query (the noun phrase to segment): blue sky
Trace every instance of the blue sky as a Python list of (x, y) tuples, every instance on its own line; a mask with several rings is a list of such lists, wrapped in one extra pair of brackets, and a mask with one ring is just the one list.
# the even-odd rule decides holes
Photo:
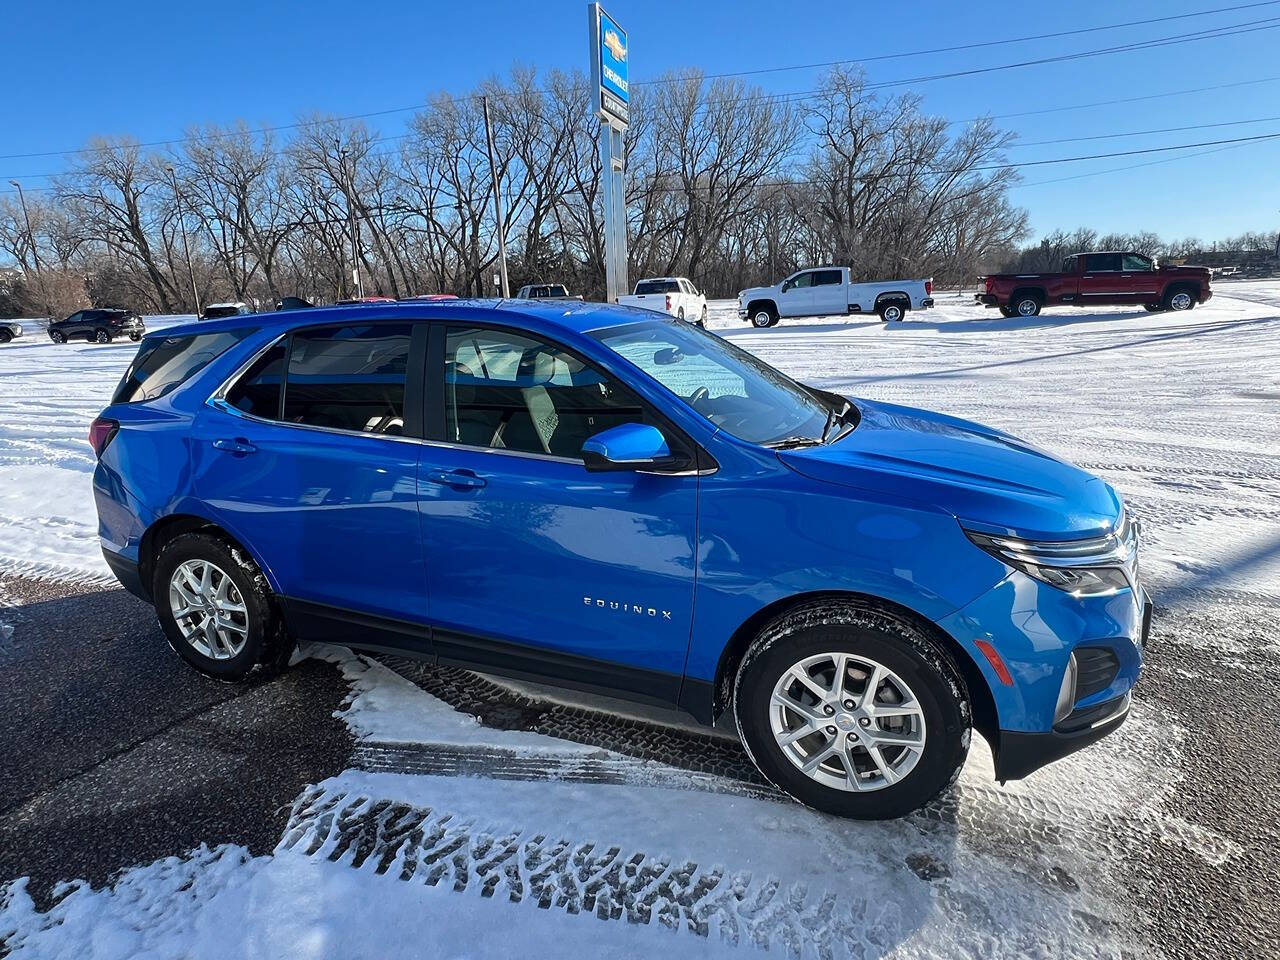
[[(131, 134), (144, 142), (176, 137), (192, 124), (244, 120), (259, 125), (287, 123), (312, 110), (349, 114), (409, 106), (438, 91), (461, 91), (517, 62), (543, 68), (588, 68), (585, 1), (379, 4), (236, 2), (182, 4), (144, 0), (113, 4), (55, 1), (11, 5), (5, 16), (8, 94), (0, 103), (0, 156), (78, 147), (93, 134)], [(983, 42), (1232, 6), (1249, 0), (1174, 0), (1110, 4), (968, 2), (782, 4), (777, 2), (612, 0), (605, 8), (629, 31), (633, 83), (676, 67), (697, 66), (712, 74)], [(1034, 232), (1086, 224), (1102, 231), (1152, 229), (1168, 237), (1194, 235), (1209, 240), (1247, 230), (1280, 228), (1280, 139), (1170, 161), (1174, 153), (1025, 168), (1013, 200), (1029, 210)], [(929, 112), (955, 119), (1025, 112), (1280, 76), (1280, 28), (1229, 37), (912, 85)], [(1280, 132), (1280, 120), (1103, 140), (1078, 140), (1084, 136), (1280, 116), (1280, 85), (1277, 81), (1111, 106), (1001, 119), (1027, 141), (1069, 139), (1063, 143), (1018, 147), (1010, 156), (1028, 161)], [(873, 82), (991, 66), (1270, 18), (1280, 27), (1279, 3), (1207, 16), (1067, 37), (868, 63)], [(34, 189), (64, 165), (63, 156), (0, 159), (0, 184), (15, 176)], [(771, 93), (811, 90), (819, 69), (801, 69), (747, 77)], [(384, 134), (401, 132), (406, 112), (368, 121)], [(1153, 161), (1168, 161), (1096, 176), (1043, 183)]]

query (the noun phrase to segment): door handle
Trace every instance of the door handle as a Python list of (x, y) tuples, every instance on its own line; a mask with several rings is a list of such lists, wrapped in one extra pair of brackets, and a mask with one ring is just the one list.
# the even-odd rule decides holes
[(427, 474), (427, 479), (434, 483), (461, 489), (477, 489), (485, 486), (488, 481), (467, 471), (432, 471)]
[(249, 442), (244, 438), (229, 439), (221, 438), (214, 440), (212, 444), (214, 448), (232, 453), (239, 456), (255, 453), (257, 449), (255, 445)]

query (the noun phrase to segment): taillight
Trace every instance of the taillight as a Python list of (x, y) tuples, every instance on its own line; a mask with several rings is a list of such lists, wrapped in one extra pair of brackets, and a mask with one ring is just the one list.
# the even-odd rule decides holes
[(925, 289), (927, 295), (932, 295), (933, 285), (931, 277), (925, 281)]
[(117, 421), (99, 417), (94, 420), (90, 427), (88, 439), (96, 457), (100, 458), (107, 447), (118, 431), (119, 425)]
[(671, 309), (671, 298), (669, 294), (665, 296), (665, 308), (668, 313)]
[(992, 293), (995, 284), (994, 277), (983, 277), (985, 284), (985, 293)]

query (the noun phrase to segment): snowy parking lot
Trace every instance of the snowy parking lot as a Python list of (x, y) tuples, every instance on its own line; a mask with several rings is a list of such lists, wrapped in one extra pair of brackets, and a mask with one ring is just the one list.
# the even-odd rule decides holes
[[(119, 852), (107, 877), (56, 887), (83, 874), (0, 854), (0, 951), (15, 957), (181, 957), (605, 956), (963, 957), (1275, 956), (1280, 949), (1280, 746), (1280, 627), (1280, 282), (1219, 283), (1209, 304), (1182, 314), (1060, 308), (1013, 320), (974, 306), (968, 293), (940, 293), (937, 308), (889, 325), (862, 316), (793, 320), (759, 331), (739, 321), (733, 301), (712, 302), (710, 327), (804, 382), (853, 396), (920, 406), (997, 426), (1106, 477), (1145, 524), (1145, 576), (1158, 606), (1149, 661), (1130, 721), (1096, 746), (1003, 788), (992, 782), (990, 752), (976, 739), (958, 785), (941, 801), (899, 822), (842, 822), (784, 800), (758, 778), (735, 742), (643, 712), (394, 659), (371, 659), (334, 647), (305, 647), (297, 668), (332, 693), (347, 750), (301, 775), (294, 798), (273, 811), (271, 843), (244, 843), (212, 824), (186, 846), (129, 860), (131, 847), (101, 825), (174, 816), (173, 806), (109, 788), (110, 768), (149, 748), (149, 735), (124, 736), (53, 775), (0, 785), (0, 846), (84, 805), (81, 845)], [(0, 352), (0, 665), (7, 680), (3, 702), (61, 735), (79, 736), (73, 710), (55, 720), (59, 701), (28, 705), (49, 660), (41, 648), (62, 617), (116, 590), (98, 551), (85, 432), (134, 352), (133, 343), (54, 345), (35, 326)], [(149, 643), (146, 656), (172, 660), (141, 602), (114, 597), (107, 644), (82, 636), (85, 673), (120, 642)], [(244, 696), (259, 717), (283, 699), (288, 677), (241, 692), (217, 686), (210, 712)], [(24, 778), (47, 742), (14, 729), (0, 768)], [(101, 700), (127, 712), (134, 689), (102, 663)], [(303, 750), (303, 736), (272, 749)]]

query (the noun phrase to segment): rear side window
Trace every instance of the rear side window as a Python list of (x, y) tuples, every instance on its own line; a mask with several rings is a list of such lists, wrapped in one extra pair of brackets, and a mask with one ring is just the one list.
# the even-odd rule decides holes
[(367, 324), (303, 331), (292, 335), (284, 387), (283, 421), (349, 431), (398, 435), (403, 432), (405, 395), (413, 325), (407, 324)]
[(144, 342), (113, 395), (112, 404), (143, 402), (156, 399), (171, 392), (245, 336), (248, 331), (225, 331), (212, 334), (151, 338)]
[(829, 270), (827, 271), (819, 271), (814, 274), (813, 286), (826, 285), (837, 285), (841, 283), (841, 272), (838, 270)]

